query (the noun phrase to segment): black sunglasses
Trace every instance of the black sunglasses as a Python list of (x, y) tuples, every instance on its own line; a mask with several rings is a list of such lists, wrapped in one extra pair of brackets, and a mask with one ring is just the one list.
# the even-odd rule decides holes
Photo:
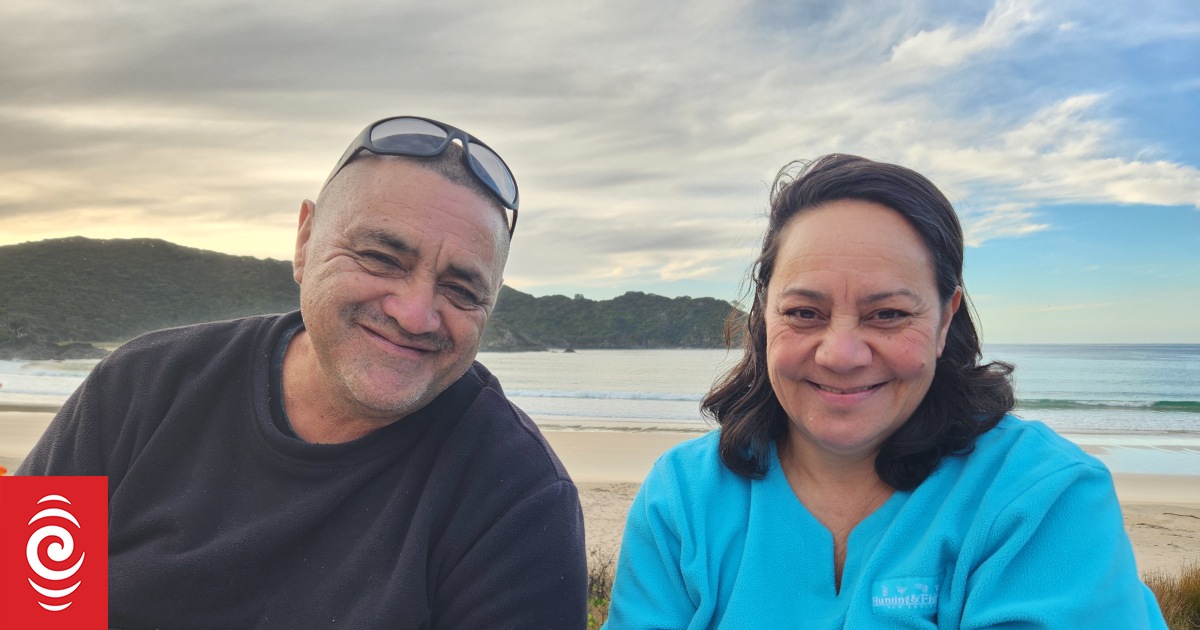
[(434, 120), (411, 116), (402, 116), (384, 119), (367, 126), (350, 145), (325, 182), (322, 189), (364, 149), (378, 155), (394, 155), (414, 157), (431, 157), (441, 154), (455, 138), (462, 143), (464, 161), (469, 171), (513, 214), (509, 223), (510, 238), (515, 230), (519, 198), (515, 177), (502, 159), (488, 146), (460, 129)]

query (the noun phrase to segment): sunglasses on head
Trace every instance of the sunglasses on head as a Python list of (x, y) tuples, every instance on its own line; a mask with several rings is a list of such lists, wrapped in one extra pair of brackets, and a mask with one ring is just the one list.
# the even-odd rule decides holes
[(367, 126), (351, 144), (339, 161), (322, 187), (327, 186), (332, 179), (364, 149), (378, 155), (393, 155), (415, 157), (431, 157), (441, 154), (455, 138), (462, 144), (465, 163), (468, 169), (512, 214), (509, 224), (510, 237), (515, 230), (519, 197), (516, 183), (511, 171), (500, 157), (488, 146), (460, 129), (431, 119), (409, 116), (401, 116), (381, 120)]

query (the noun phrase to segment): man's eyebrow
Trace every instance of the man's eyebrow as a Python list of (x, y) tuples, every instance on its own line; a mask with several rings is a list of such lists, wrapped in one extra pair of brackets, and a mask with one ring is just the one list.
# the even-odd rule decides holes
[(411, 245), (402, 239), (390, 233), (380, 230), (366, 230), (359, 235), (363, 240), (368, 241), (391, 250), (397, 253), (408, 254), (419, 254), (417, 248)]

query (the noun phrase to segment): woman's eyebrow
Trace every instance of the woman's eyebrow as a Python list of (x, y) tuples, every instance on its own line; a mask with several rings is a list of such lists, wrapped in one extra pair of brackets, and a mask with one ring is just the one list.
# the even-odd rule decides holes
[[(907, 288), (898, 289), (875, 292), (861, 298), (858, 302), (864, 304), (876, 303), (895, 297), (906, 297), (915, 300), (921, 300), (919, 294)], [(811, 289), (792, 287), (779, 292), (781, 296), (795, 296), (823, 302), (830, 299), (827, 293)]]
[(799, 297), (808, 299), (819, 302), (825, 302), (829, 301), (828, 295), (822, 292), (810, 289), (791, 287), (780, 292), (780, 297)]
[(915, 292), (906, 288), (877, 292), (868, 295), (859, 300), (859, 304), (872, 304), (896, 297), (906, 297), (915, 301), (920, 302), (922, 298)]

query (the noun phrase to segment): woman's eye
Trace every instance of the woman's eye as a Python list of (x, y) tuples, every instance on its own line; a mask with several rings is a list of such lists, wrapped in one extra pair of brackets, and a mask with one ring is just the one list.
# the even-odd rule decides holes
[(906, 312), (894, 309), (886, 309), (878, 312), (876, 315), (876, 319), (883, 320), (898, 320), (908, 316)]
[(793, 318), (803, 320), (816, 320), (819, 316), (818, 312), (813, 309), (807, 308), (799, 308), (788, 311), (786, 314)]

